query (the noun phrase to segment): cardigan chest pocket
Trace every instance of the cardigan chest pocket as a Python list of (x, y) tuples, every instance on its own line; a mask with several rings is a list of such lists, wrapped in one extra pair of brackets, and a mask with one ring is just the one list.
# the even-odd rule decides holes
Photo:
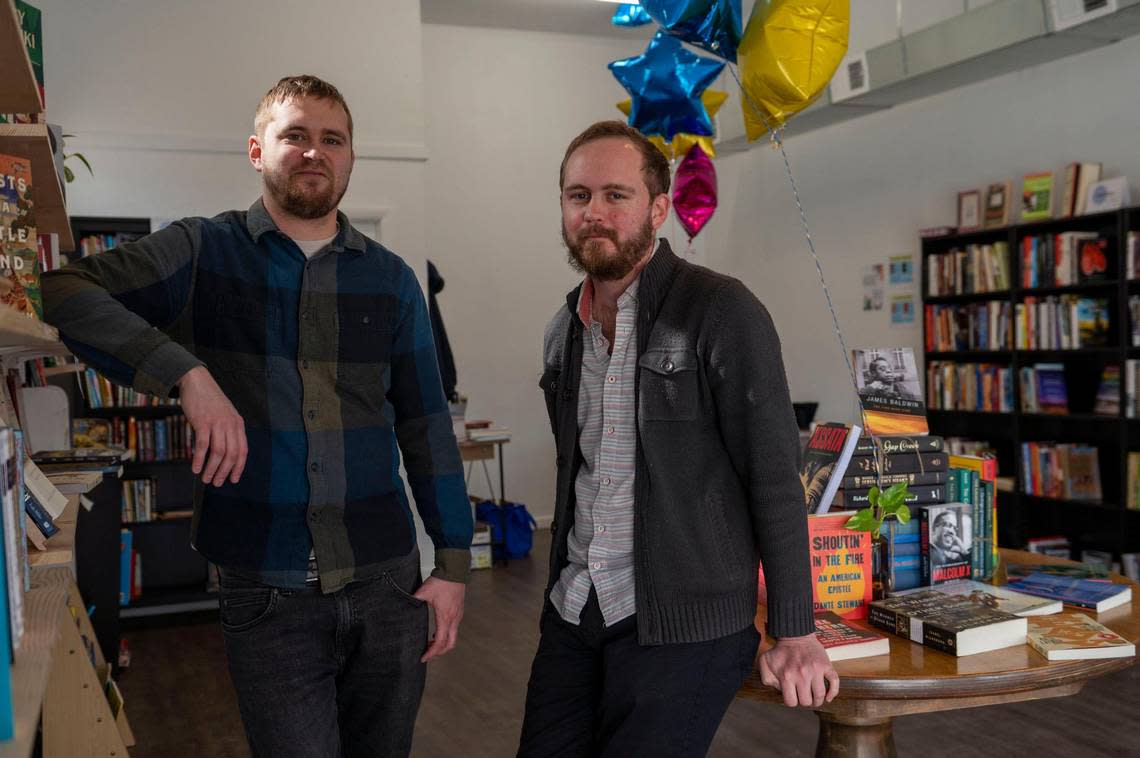
[(539, 385), (543, 392), (552, 429), (556, 431), (558, 391), (562, 391), (560, 379), (561, 375), (560, 367), (547, 367), (540, 378)]
[(643, 421), (691, 421), (697, 419), (699, 402), (698, 393), (697, 358), (695, 351), (680, 349), (649, 349), (639, 359), (640, 375), (639, 398), (639, 414)]

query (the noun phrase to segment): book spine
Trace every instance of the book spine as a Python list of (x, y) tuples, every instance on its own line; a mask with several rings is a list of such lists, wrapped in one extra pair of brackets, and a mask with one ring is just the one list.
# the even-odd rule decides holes
[[(905, 499), (905, 503), (914, 505), (927, 504), (939, 504), (945, 502), (946, 490), (944, 485), (934, 485), (921, 487), (913, 490), (909, 490)], [(869, 504), (869, 488), (844, 490), (844, 507), (857, 506), (862, 507)]]
[(871, 625), (897, 635), (905, 639), (910, 639), (910, 627), (909, 622), (905, 616), (897, 612), (885, 609), (875, 605), (870, 605), (868, 611), (867, 621)]
[[(945, 472), (947, 468), (947, 456), (942, 453), (907, 453), (909, 454), (889, 455), (884, 458), (884, 473), (925, 473), (937, 471)], [(853, 456), (846, 470), (845, 476), (855, 476), (873, 474), (877, 473), (877, 462), (874, 456)]]
[(48, 513), (30, 492), (25, 491), (24, 503), (25, 511), (45, 538), (49, 538), (59, 532), (59, 528), (54, 523)]
[(922, 623), (922, 645), (953, 655), (957, 655), (957, 633), (929, 623)]
[(947, 472), (936, 471), (923, 473), (890, 473), (879, 476), (873, 475), (856, 475), (844, 477), (841, 484), (844, 489), (858, 489), (869, 488), (873, 486), (887, 487), (899, 483), (905, 483), (911, 486), (936, 485), (948, 483)]
[(920, 558), (920, 575), (922, 584), (927, 586), (931, 585), (931, 576), (932, 570), (931, 566), (930, 545), (929, 522), (929, 512), (925, 509), (919, 509), (915, 516), (918, 520), (919, 528)]
[[(878, 446), (889, 454), (923, 452), (943, 452), (945, 448), (943, 437), (934, 435), (927, 435), (923, 436), (882, 436), (877, 438)], [(876, 451), (876, 446), (873, 440), (864, 436), (858, 440), (853, 455), (874, 455)]]

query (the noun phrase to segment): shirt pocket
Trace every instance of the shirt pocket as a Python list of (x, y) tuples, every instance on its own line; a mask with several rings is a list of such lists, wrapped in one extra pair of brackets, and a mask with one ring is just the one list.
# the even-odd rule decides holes
[(337, 315), (338, 328), (337, 373), (338, 383), (351, 386), (370, 385), (382, 387), (391, 356), (391, 345), (393, 330), (392, 315), (379, 308), (342, 309)]
[(639, 398), (639, 414), (641, 419), (647, 421), (691, 421), (697, 419), (699, 402), (698, 393), (697, 357), (694, 350), (659, 348), (647, 350), (638, 360), (640, 371)]

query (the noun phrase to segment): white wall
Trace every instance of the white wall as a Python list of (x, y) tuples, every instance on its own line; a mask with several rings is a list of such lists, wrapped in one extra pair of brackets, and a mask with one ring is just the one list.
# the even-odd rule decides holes
[[(427, 170), (429, 254), (448, 284), (438, 300), (457, 363), (460, 391), (469, 396), (468, 417), (487, 418), (512, 428), (514, 437), (505, 450), (507, 497), (524, 503), (547, 524), (553, 510), (554, 448), (538, 382), (544, 326), (579, 278), (569, 269), (560, 235), (558, 171), (566, 145), (593, 121), (621, 117), (615, 106), (623, 92), (605, 66), (608, 62), (640, 53), (644, 43), (537, 32), (426, 25), (423, 33), (428, 145), (432, 155)], [(471, 479), (475, 494), (489, 495), (480, 470)]]
[(228, 209), (248, 207), (260, 194), (259, 178), (244, 156), (254, 109), (263, 94), (282, 76), (309, 72), (330, 80), (343, 92), (353, 112), (358, 160), (343, 206), (367, 217), (384, 208), (383, 239), (423, 272), (424, 177), (422, 57), (418, 0), (338, 0), (333, 9), (298, 0), (249, 0), (238, 3), (205, 0), (193, 4), (171, 0), (41, 0), (44, 13), (45, 84), (49, 118), (76, 136), (67, 143), (70, 150), (83, 152), (94, 165), (94, 179), (83, 172), (68, 188), (70, 214), (158, 217), (209, 216)]

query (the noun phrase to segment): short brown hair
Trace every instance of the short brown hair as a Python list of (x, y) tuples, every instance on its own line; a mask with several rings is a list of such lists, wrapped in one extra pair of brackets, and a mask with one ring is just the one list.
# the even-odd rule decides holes
[(564, 185), (565, 170), (568, 159), (577, 149), (588, 143), (602, 139), (615, 137), (629, 140), (640, 152), (643, 159), (642, 174), (651, 198), (668, 193), (670, 185), (670, 169), (669, 164), (663, 153), (646, 137), (638, 130), (618, 120), (596, 122), (572, 140), (566, 151), (561, 165), (559, 185), (561, 191)]
[(339, 91), (335, 86), (315, 76), (309, 75), (285, 76), (264, 95), (255, 112), (254, 128), (257, 134), (262, 135), (269, 118), (269, 111), (275, 104), (307, 97), (330, 100), (342, 107), (346, 112), (350, 142), (353, 134), (353, 120), (348, 105)]

